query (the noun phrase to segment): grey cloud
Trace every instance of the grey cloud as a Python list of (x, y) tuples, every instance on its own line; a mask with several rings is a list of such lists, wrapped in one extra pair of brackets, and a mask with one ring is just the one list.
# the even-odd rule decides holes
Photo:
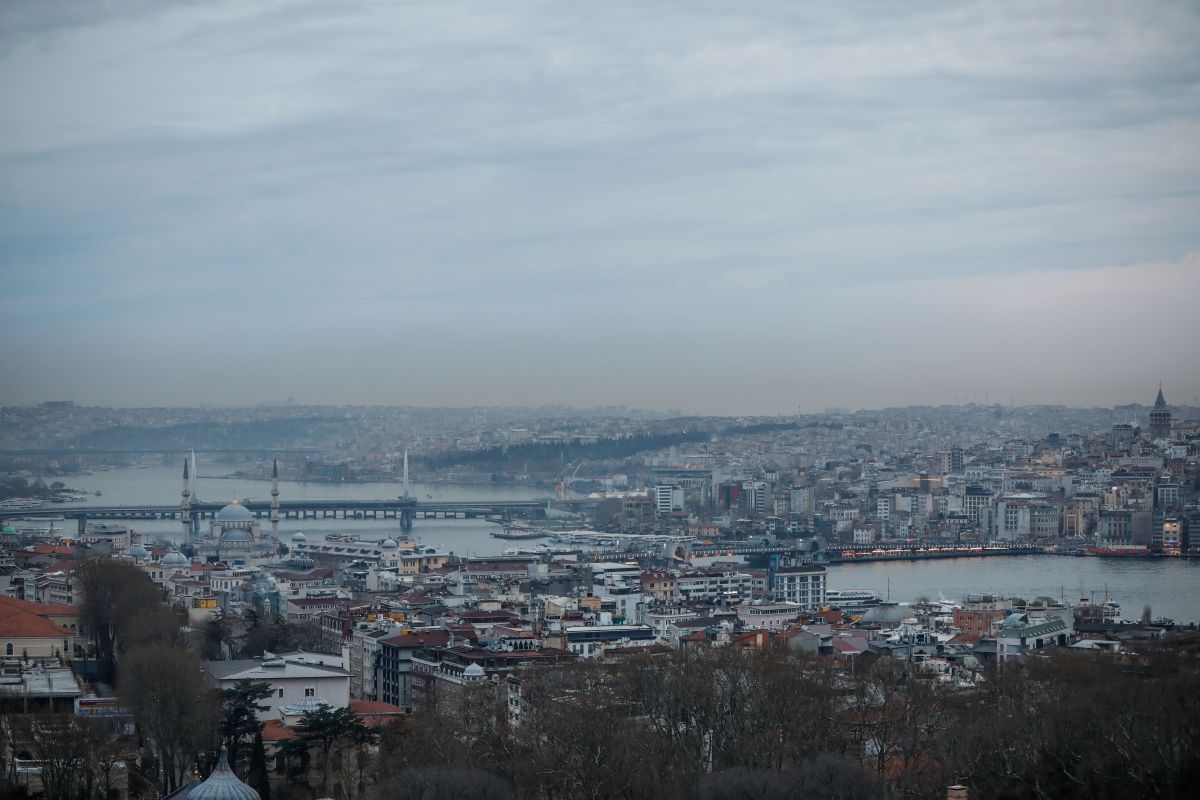
[[(169, 373), (177, 322), (202, 331), (215, 350), (252, 351), (302, 382), (307, 352), (348, 367), (396, 341), (427, 365), (480, 365), (479, 352), (510, 365), (529, 355), (525, 392), (587, 404), (597, 364), (640, 362), (665, 345), (678, 375), (630, 368), (628, 389), (642, 404), (689, 407), (679, 392), (731, 412), (747, 401), (736, 386), (699, 392), (693, 384), (727, 378), (726, 364), (747, 352), (743, 375), (787, 395), (797, 384), (749, 353), (806, 343), (809, 366), (856, 386), (865, 350), (890, 343), (897, 296), (871, 288), (896, 276), (934, 283), (956, 276), (997, 277), (1031, 289), (1067, 268), (1088, 276), (1104, 265), (1175, 262), (1196, 248), (1200, 184), (1200, 13), (1182, 4), (883, 4), (837, 8), (711, 4), (249, 3), (144, 8), (133, 2), (102, 13), (20, 6), (0, 35), (0, 91), (15, 114), (0, 138), (0, 334), (31, 338), (30, 387), (70, 383), (53, 372), (71, 336), (101, 329), (109, 347), (137, 336), (141, 357)], [(383, 384), (328, 387), (331, 399), (385, 400)], [(962, 336), (984, 347), (1004, 330), (997, 317)], [(190, 376), (220, 372), (203, 351), (188, 360)], [(877, 405), (904, 393), (887, 383), (859, 403)], [(165, 391), (137, 372), (129, 369), (129, 391)], [(1085, 323), (1088, 309), (1069, 308), (1063, 325)], [(571, 351), (560, 370), (545, 360), (557, 347)], [(345, 351), (324, 342), (325, 335), (346, 339)], [(831, 336), (840, 326), (866, 334)]]

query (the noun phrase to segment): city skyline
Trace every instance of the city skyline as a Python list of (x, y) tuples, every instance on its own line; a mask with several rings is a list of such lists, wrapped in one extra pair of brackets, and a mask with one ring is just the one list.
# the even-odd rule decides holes
[(1173, 403), (1200, 398), (1200, 327), (1193, 302), (1200, 293), (1200, 52), (1200, 13), (1179, 4), (1095, 5), (732, 9), (691, 4), (564, 9), (543, 4), (427, 6), (113, 3), (98, 7), (14, 2), (0, 10), (0, 88), (9, 111), (0, 139), (0, 332), (6, 339), (0, 404), (59, 398), (117, 406), (303, 402), (422, 405), (627, 405), (718, 414), (755, 414), (987, 400), (1086, 406), (1145, 402), (1145, 388), (1163, 380)]

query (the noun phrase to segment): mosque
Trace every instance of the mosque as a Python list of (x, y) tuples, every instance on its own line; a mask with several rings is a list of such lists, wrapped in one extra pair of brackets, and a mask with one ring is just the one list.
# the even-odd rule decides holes
[(256, 790), (239, 779), (229, 765), (226, 748), (222, 747), (217, 765), (207, 779), (200, 781), (196, 779), (190, 780), (177, 790), (165, 796), (163, 800), (260, 800), (260, 795)]
[(280, 516), (279, 511), (278, 466), (277, 459), (273, 464), (270, 514), (271, 534), (263, 534), (259, 520), (235, 498), (215, 514), (206, 533), (201, 533), (199, 526), (193, 524), (188, 463), (185, 459), (181, 495), (181, 518), (185, 538), (197, 554), (205, 560), (244, 563), (273, 560), (279, 556), (278, 528)]

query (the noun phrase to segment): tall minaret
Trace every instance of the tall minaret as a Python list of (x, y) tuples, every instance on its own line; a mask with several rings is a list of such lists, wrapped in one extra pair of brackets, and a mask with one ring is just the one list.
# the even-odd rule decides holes
[(409, 478), (408, 449), (406, 448), (404, 453), (403, 464), (403, 476), (402, 480), (403, 490), (403, 499), (411, 499), (411, 490)]
[(189, 488), (189, 467), (188, 460), (185, 456), (181, 492), (180, 518), (183, 530), (184, 542), (191, 542), (191, 494)]
[(277, 457), (273, 462), (271, 498), (270, 519), (272, 526), (272, 536), (278, 540), (279, 512), (278, 464)]

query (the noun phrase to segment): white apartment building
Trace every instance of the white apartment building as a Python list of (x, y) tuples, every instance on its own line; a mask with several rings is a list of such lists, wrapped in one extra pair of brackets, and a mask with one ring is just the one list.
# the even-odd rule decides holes
[(777, 601), (796, 604), (804, 609), (817, 609), (825, 604), (826, 592), (826, 566), (809, 564), (797, 566), (781, 567), (776, 570), (771, 588)]

